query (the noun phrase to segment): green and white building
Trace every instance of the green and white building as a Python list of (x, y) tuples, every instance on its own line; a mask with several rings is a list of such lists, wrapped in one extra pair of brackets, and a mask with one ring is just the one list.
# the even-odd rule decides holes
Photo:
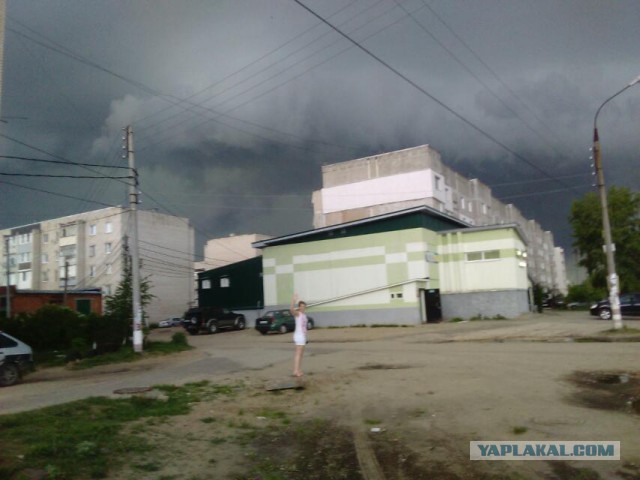
[(319, 327), (365, 324), (415, 324), (460, 316), (466, 318), (477, 315), (514, 317), (529, 310), (529, 283), (526, 264), (526, 244), (518, 227), (514, 225), (475, 227), (428, 206), (420, 206), (358, 220), (256, 242), (252, 246), (262, 249), (264, 308), (283, 308), (288, 306), (294, 291), (309, 304), (311, 313)]

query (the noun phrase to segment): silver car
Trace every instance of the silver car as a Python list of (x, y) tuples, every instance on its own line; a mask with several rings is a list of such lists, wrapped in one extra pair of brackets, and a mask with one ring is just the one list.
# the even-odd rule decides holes
[(0, 332), (0, 387), (9, 386), (19, 382), (22, 376), (25, 372), (33, 370), (33, 353), (31, 347), (14, 337), (4, 332)]

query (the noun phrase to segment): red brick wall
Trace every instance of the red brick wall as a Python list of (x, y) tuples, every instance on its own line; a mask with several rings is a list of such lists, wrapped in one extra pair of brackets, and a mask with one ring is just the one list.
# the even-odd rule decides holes
[[(77, 310), (76, 300), (90, 300), (91, 304), (91, 312), (102, 315), (102, 295), (98, 293), (75, 293), (71, 292), (67, 293), (66, 303), (64, 300), (64, 292), (33, 292), (17, 291), (11, 287), (11, 312), (13, 316), (19, 313), (33, 313), (43, 306), (49, 304), (64, 305), (73, 310)], [(0, 287), (0, 297), (3, 299), (2, 304), (4, 307), (4, 299), (6, 298), (5, 287)]]

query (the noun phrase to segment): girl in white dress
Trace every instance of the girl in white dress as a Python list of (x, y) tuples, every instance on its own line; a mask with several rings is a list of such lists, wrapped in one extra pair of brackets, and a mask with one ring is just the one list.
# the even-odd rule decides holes
[(301, 367), (304, 348), (307, 342), (307, 317), (305, 313), (306, 303), (302, 301), (298, 301), (297, 295), (293, 295), (292, 301), (290, 310), (295, 319), (295, 329), (293, 337), (295, 346), (294, 365), (293, 375), (300, 378), (303, 374)]

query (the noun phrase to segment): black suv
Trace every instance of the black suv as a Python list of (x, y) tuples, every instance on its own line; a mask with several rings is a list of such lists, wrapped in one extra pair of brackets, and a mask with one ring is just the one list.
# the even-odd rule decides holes
[(230, 329), (241, 330), (245, 328), (246, 324), (245, 315), (230, 311), (226, 308), (212, 307), (194, 307), (185, 312), (184, 317), (183, 326), (190, 334), (195, 335), (202, 331), (210, 333), (216, 333), (222, 329)]
[[(621, 315), (626, 316), (640, 316), (640, 293), (626, 293), (619, 295)], [(610, 320), (612, 317), (612, 313), (610, 303), (608, 299), (605, 299), (593, 304), (590, 308), (591, 315), (598, 316), (604, 320)]]

